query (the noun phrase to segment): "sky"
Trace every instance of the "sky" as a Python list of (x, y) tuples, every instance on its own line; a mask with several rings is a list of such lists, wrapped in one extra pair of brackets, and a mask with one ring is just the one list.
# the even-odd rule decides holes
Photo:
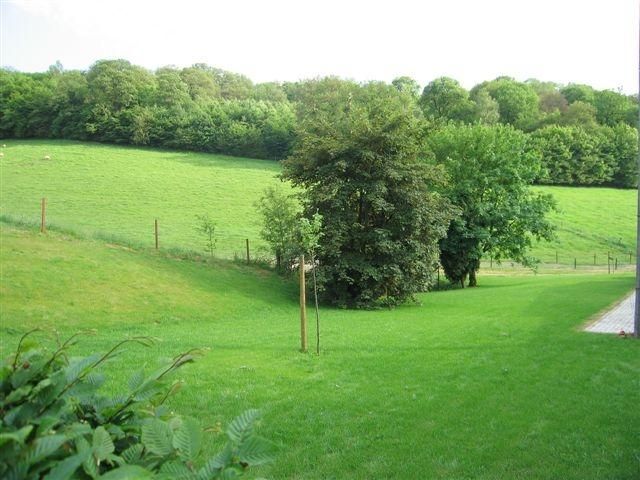
[(560, 83), (586, 83), (598, 89), (616, 89), (630, 94), (638, 91), (639, 0), (367, 0), (225, 0), (0, 0), (0, 65), (27, 72), (44, 71), (58, 60), (67, 69), (87, 69), (98, 59), (122, 58), (152, 70), (165, 65), (186, 66), (199, 62), (246, 75), (255, 82), (292, 81), (320, 76), (335, 75), (360, 81), (379, 80), (388, 81), (407, 74), (423, 85), (440, 76), (454, 77), (466, 88), (504, 74), (522, 80), (533, 78)]

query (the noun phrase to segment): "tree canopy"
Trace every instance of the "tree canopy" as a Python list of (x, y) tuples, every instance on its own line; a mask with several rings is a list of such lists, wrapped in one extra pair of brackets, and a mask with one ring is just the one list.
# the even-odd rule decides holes
[(420, 161), (423, 151), (425, 128), (411, 96), (383, 83), (372, 83), (362, 86), (326, 79), (312, 82), (306, 92), (307, 101), (301, 111), (297, 144), (292, 154), (284, 163), (284, 176), (305, 189), (306, 215), (318, 212), (323, 216), (322, 241), (317, 253), (318, 266), (318, 281), (325, 299), (334, 304), (355, 307), (368, 307), (383, 304), (396, 304), (427, 288), (433, 282), (438, 258), (438, 241), (444, 236), (453, 212), (448, 201), (434, 191), (431, 186), (443, 182), (441, 169)]
[(446, 236), (440, 243), (442, 265), (448, 278), (453, 282), (463, 283), (469, 277), (469, 286), (476, 286), (476, 275), (482, 256), (490, 255), (498, 261), (506, 257), (530, 266), (535, 261), (526, 255), (533, 238), (550, 238), (552, 228), (545, 215), (553, 205), (551, 197), (533, 192), (528, 187), (539, 174), (541, 169), (540, 158), (532, 148), (525, 134), (510, 126), (488, 126), (479, 124), (470, 126), (449, 125), (431, 134), (428, 142), (434, 154), (435, 163), (444, 167), (450, 180), (441, 191), (460, 210), (460, 215), (452, 221)]

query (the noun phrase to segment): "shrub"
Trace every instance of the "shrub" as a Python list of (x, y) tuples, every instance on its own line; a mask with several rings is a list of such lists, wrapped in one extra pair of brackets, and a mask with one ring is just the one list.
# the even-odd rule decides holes
[(180, 386), (179, 382), (167, 383), (167, 378), (180, 367), (193, 361), (199, 352), (191, 351), (179, 355), (169, 364), (146, 376), (142, 371), (135, 372), (129, 380), (127, 393), (111, 397), (97, 393), (106, 377), (98, 370), (128, 343), (151, 344), (151, 338), (138, 337), (120, 342), (105, 354), (96, 354), (86, 357), (68, 357), (68, 350), (77, 340), (77, 334), (51, 352), (32, 342), (28, 332), (20, 341), (15, 354), (1, 363), (0, 371), (0, 479), (34, 479), (99, 478), (109, 480), (130, 478), (197, 479), (238, 478), (250, 466), (263, 464), (271, 460), (272, 444), (253, 433), (258, 412), (250, 409), (231, 422), (226, 431), (228, 439), (224, 449), (197, 468), (204, 433), (195, 420), (171, 413), (165, 402)]

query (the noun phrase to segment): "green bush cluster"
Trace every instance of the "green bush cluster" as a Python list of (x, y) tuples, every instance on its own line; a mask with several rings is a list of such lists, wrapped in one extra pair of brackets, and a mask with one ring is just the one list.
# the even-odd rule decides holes
[(231, 422), (226, 430), (227, 442), (224, 448), (213, 457), (201, 461), (203, 430), (194, 419), (173, 414), (164, 402), (180, 387), (180, 382), (167, 383), (168, 377), (180, 367), (194, 360), (197, 351), (183, 353), (150, 375), (138, 370), (130, 377), (126, 393), (113, 396), (98, 393), (105, 380), (101, 367), (118, 353), (123, 345), (132, 342), (149, 345), (151, 340), (143, 336), (120, 342), (107, 353), (81, 357), (69, 357), (69, 350), (78, 336), (73, 336), (52, 351), (46, 351), (27, 334), (21, 340), (14, 355), (4, 360), (0, 367), (0, 477), (4, 479), (130, 479), (227, 479), (240, 477), (247, 468), (269, 462), (272, 457), (272, 444), (253, 433), (258, 412), (254, 410), (247, 411)]
[(280, 159), (287, 155), (292, 142), (295, 115), (281, 87), (274, 84), (253, 85), (249, 78), (203, 65), (181, 69), (163, 68), (152, 73), (125, 60), (102, 60), (95, 63), (87, 72), (63, 71), (61, 67), (52, 67), (47, 73), (29, 74), (0, 69), (0, 137), (31, 137), (62, 138), (175, 148), (260, 158)]

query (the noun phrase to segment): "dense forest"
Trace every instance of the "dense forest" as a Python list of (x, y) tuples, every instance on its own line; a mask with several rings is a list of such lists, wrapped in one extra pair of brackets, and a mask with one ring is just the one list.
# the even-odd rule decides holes
[[(322, 100), (313, 95), (313, 81), (255, 84), (245, 76), (200, 64), (185, 68), (164, 67), (152, 72), (123, 60), (99, 60), (86, 71), (65, 71), (59, 63), (43, 73), (23, 73), (6, 69), (0, 70), (0, 138), (60, 138), (184, 149), (270, 159), (283, 159), (289, 155), (298, 137), (296, 112), (303, 106), (307, 111)], [(478, 84), (468, 91), (455, 80), (445, 77), (435, 79), (423, 88), (410, 77), (397, 77), (391, 84), (415, 103), (426, 128), (434, 132), (447, 125), (482, 124), (489, 126), (510, 125), (526, 134), (529, 149), (541, 156), (543, 168), (535, 181), (546, 184), (636, 186), (636, 173), (638, 101), (637, 97), (577, 84), (562, 85), (535, 80), (520, 82), (508, 77), (501, 77)], [(337, 88), (352, 81), (332, 78)]]

